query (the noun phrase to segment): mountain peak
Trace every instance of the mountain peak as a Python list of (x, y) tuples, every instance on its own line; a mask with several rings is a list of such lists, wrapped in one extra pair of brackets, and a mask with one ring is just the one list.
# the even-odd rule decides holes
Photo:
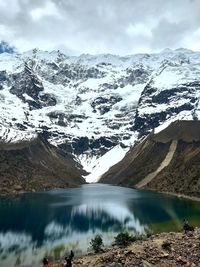
[(184, 48), (180, 47), (182, 48), (175, 49), (174, 51), (182, 53), (192, 53), (195, 52), (189, 49)]
[(160, 52), (163, 54), (172, 53), (173, 51), (173, 50), (169, 48), (166, 48)]

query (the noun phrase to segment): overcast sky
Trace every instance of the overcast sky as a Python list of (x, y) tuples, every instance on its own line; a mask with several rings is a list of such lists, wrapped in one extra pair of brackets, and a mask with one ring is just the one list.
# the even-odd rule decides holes
[(87, 53), (93, 54), (100, 53), (129, 54), (145, 52), (155, 52), (160, 51), (165, 48), (177, 48), (182, 47), (194, 50), (200, 50), (200, 0), (0, 0), (0, 40), (8, 41), (12, 45), (16, 46), (19, 51), (25, 51), (36, 47), (42, 49), (47, 50), (60, 49), (72, 54)]

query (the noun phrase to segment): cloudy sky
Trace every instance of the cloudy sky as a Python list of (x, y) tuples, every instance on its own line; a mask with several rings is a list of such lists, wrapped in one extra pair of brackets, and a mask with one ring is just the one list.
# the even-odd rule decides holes
[(18, 51), (23, 51), (31, 49), (35, 47), (47, 50), (60, 49), (72, 54), (87, 53), (93, 54), (100, 53), (111, 53), (123, 55), (144, 52), (155, 52), (163, 50), (165, 48), (177, 48), (182, 47), (195, 50), (200, 50), (200, 0), (0, 0), (0, 39), (8, 42), (17, 47)]

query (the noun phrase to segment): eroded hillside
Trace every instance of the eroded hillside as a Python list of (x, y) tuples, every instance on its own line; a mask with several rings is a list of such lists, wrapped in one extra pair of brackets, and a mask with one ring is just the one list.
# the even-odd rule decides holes
[(151, 133), (147, 138), (136, 145), (129, 151), (123, 160), (111, 168), (108, 172), (104, 174), (100, 180), (100, 182), (126, 186), (131, 186), (141, 188), (148, 188), (160, 191), (199, 196), (200, 190), (200, 121), (176, 121), (168, 126), (167, 128), (156, 134)]

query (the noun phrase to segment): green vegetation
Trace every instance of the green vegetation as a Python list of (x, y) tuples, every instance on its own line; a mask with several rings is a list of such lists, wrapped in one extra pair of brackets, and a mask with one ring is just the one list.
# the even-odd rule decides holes
[(115, 238), (114, 244), (120, 246), (126, 246), (133, 242), (135, 242), (137, 240), (141, 240), (145, 238), (145, 236), (139, 234), (131, 235), (127, 232), (122, 232), (118, 234)]
[[(121, 232), (114, 237), (114, 241), (113, 245), (122, 246), (128, 246), (129, 244), (138, 240), (144, 240), (152, 235), (152, 233), (149, 229), (146, 233), (147, 234), (142, 234), (136, 233), (133, 235), (126, 231)], [(90, 244), (95, 253), (102, 251), (103, 241), (101, 236), (100, 235), (96, 235), (92, 240), (91, 238)]]
[(90, 244), (94, 251), (96, 253), (100, 252), (102, 250), (103, 242), (102, 237), (100, 235), (96, 235), (90, 242)]

